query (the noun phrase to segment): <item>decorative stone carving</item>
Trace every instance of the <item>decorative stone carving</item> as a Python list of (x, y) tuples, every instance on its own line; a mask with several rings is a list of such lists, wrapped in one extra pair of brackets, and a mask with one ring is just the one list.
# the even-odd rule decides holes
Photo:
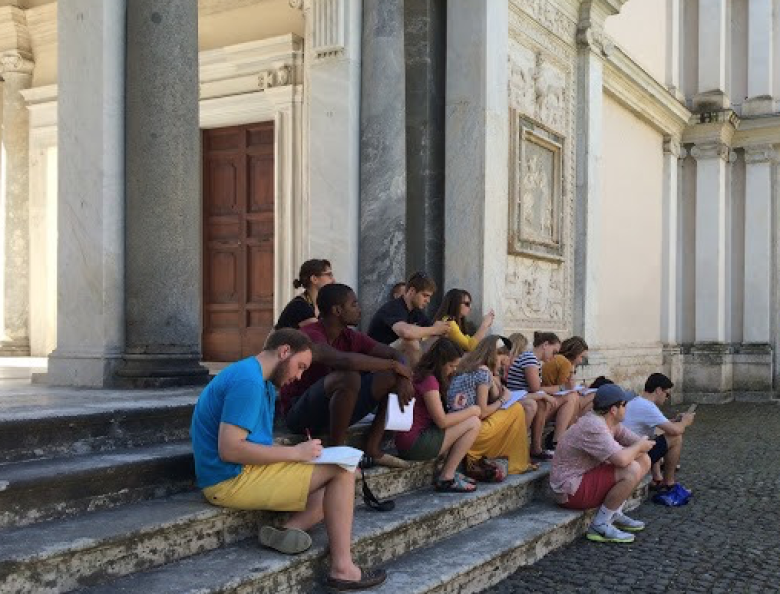
[(312, 50), (316, 59), (334, 58), (343, 55), (346, 48), (346, 11), (345, 0), (312, 0)]
[(729, 147), (726, 144), (717, 142), (698, 144), (693, 147), (690, 152), (691, 156), (698, 161), (701, 160), (721, 158), (725, 161), (729, 160), (731, 152)]
[(27, 74), (32, 74), (34, 67), (34, 62), (31, 54), (20, 51), (9, 51), (0, 55), (0, 74), (12, 73)]
[(512, 44), (510, 59), (510, 104), (523, 114), (540, 122), (557, 131), (565, 131), (567, 123), (567, 88), (569, 81), (565, 70), (552, 62), (550, 56), (546, 56), (542, 51), (533, 51), (519, 44)]
[(566, 41), (574, 40), (577, 30), (577, 24), (562, 12), (548, 0), (512, 0), (513, 7), (517, 7), (551, 32)]
[(264, 90), (275, 87), (283, 87), (288, 86), (292, 83), (291, 74), (291, 69), (288, 65), (283, 65), (274, 70), (269, 70), (261, 72), (258, 76), (258, 87)]
[(290, 7), (296, 9), (303, 10), (307, 7), (305, 6), (307, 2), (306, 0), (289, 0), (289, 5)]
[(564, 268), (563, 264), (523, 258), (510, 258), (505, 281), (508, 298), (506, 304), (506, 312), (509, 319), (520, 320), (525, 324), (533, 324), (535, 329), (558, 328), (565, 324), (567, 305)]
[(753, 164), (770, 163), (776, 160), (776, 153), (774, 147), (766, 143), (765, 145), (749, 146), (744, 147), (745, 155), (745, 162), (749, 164)]
[(684, 157), (686, 152), (682, 147), (679, 139), (667, 136), (663, 139), (663, 153), (666, 155), (670, 155), (679, 158)]

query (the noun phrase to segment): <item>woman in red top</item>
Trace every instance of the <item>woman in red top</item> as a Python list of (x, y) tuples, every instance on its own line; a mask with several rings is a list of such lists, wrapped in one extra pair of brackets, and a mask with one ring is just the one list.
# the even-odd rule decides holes
[(442, 469), (435, 482), (436, 491), (469, 492), (477, 489), (472, 482), (456, 470), (478, 436), (480, 429), (480, 407), (473, 406), (454, 412), (446, 412), (442, 397), (463, 353), (457, 345), (447, 338), (441, 338), (435, 342), (423, 356), (415, 369), (414, 377), (415, 399), (412, 428), (407, 432), (396, 433), (396, 446), (402, 458), (410, 460), (427, 460), (446, 455)]

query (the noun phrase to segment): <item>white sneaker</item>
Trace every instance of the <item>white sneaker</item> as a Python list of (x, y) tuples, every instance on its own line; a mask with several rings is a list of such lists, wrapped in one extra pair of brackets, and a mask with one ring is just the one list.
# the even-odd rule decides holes
[(620, 530), (611, 524), (591, 524), (586, 535), (586, 539), (598, 542), (629, 543), (634, 542), (635, 538), (633, 534), (627, 533)]
[(613, 524), (620, 529), (629, 532), (637, 532), (642, 531), (645, 527), (645, 523), (631, 518), (622, 513), (616, 513), (613, 519)]

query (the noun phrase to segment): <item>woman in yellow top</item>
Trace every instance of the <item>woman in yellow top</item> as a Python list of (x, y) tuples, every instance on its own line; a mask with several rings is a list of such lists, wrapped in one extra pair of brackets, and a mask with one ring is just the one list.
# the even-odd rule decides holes
[(470, 311), (472, 300), (471, 296), (467, 291), (460, 289), (451, 289), (445, 295), (435, 317), (436, 321), (447, 321), (450, 325), (450, 329), (446, 337), (453, 341), (465, 352), (473, 351), (481, 340), (487, 335), (493, 323), (495, 315), (492, 309), (484, 316), (481, 324), (472, 337), (468, 335), (466, 327), (466, 320)]
[[(558, 353), (549, 361), (542, 364), (542, 384), (546, 386), (558, 386), (561, 391), (574, 389), (576, 385), (574, 378), (577, 368), (587, 356), (589, 348), (584, 339), (578, 336), (572, 336), (562, 342)], [(590, 409), (595, 394), (583, 395), (579, 400), (580, 415)]]

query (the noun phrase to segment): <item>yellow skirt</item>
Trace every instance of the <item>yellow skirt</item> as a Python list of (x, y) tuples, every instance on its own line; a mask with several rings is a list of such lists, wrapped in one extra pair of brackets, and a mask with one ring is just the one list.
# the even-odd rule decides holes
[(482, 421), (479, 435), (467, 454), (469, 458), (478, 459), (482, 457), (493, 458), (504, 457), (509, 459), (509, 474), (520, 474), (529, 470), (530, 463), (528, 437), (526, 429), (524, 409), (519, 402), (504, 410), (498, 410)]
[(203, 489), (203, 494), (209, 503), (222, 507), (245, 510), (292, 511), (300, 511), (305, 509), (309, 494), (310, 484), (314, 466), (310, 464), (284, 462), (265, 465), (245, 465), (238, 476)]

